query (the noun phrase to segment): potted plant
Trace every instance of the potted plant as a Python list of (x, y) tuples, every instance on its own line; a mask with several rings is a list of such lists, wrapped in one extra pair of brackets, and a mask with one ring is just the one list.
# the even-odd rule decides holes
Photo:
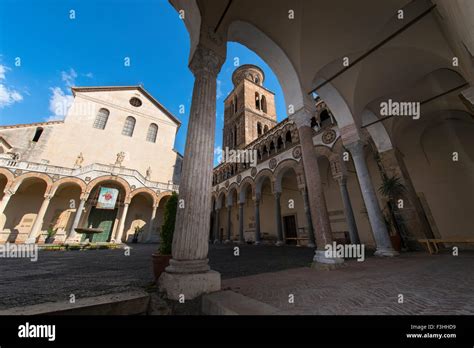
[[(378, 190), (384, 197), (388, 199), (387, 206), (388, 212), (384, 216), (387, 227), (389, 231), (395, 230), (395, 233), (390, 233), (391, 242), (395, 250), (400, 251), (401, 249), (401, 234), (397, 227), (400, 225), (400, 221), (397, 221), (397, 215), (400, 214), (395, 214), (398, 209), (397, 206), (397, 200), (405, 194), (406, 189), (399, 177), (395, 176), (389, 177), (383, 174), (383, 180)], [(392, 230), (392, 226), (394, 227)]]
[(171, 251), (174, 231), (176, 218), (178, 200), (178, 196), (174, 191), (171, 196), (166, 203), (164, 209), (164, 222), (160, 232), (160, 243), (159, 248), (156, 252), (152, 254), (154, 277), (155, 275), (155, 280), (158, 279), (161, 274), (169, 264), (169, 260), (171, 259)]
[(139, 236), (142, 231), (143, 233), (143, 227), (138, 225), (136, 226), (135, 227), (135, 231), (132, 241), (132, 243), (137, 243), (138, 241)]
[(45, 240), (45, 244), (51, 244), (53, 243), (55, 239), (55, 235), (57, 230), (53, 229), (54, 228), (50, 226), (47, 231), (47, 236)]

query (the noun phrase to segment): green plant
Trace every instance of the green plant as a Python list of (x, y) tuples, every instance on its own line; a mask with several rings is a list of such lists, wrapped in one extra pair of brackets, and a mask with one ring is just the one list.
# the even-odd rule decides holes
[(385, 197), (391, 200), (395, 199), (401, 195), (406, 192), (406, 189), (400, 178), (396, 176), (388, 177), (383, 175), (383, 179), (382, 183), (378, 189), (379, 192)]
[(160, 235), (160, 244), (159, 253), (162, 255), (170, 255), (171, 253), (172, 243), (175, 226), (176, 217), (178, 201), (178, 196), (176, 192), (173, 192), (171, 196), (166, 203), (164, 209), (164, 223), (161, 230)]
[(52, 237), (56, 234), (57, 230), (58, 229), (53, 229), (53, 227), (49, 227), (47, 231), (47, 236), (48, 238)]

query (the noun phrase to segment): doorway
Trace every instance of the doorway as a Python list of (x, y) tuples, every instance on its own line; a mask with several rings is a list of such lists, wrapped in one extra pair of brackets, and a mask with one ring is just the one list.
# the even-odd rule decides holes
[(286, 243), (290, 245), (297, 245), (297, 230), (296, 219), (296, 215), (289, 215), (283, 217), (283, 223), (285, 235)]

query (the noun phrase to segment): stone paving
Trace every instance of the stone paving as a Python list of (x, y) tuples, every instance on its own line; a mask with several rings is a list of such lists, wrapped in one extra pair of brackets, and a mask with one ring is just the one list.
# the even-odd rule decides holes
[[(124, 256), (124, 250), (50, 251), (39, 251), (38, 262), (32, 262), (28, 259), (16, 259), (0, 258), (0, 309), (48, 302), (67, 301), (72, 293), (77, 298), (95, 296), (132, 290), (149, 286), (153, 284), (151, 254), (157, 249), (157, 245), (136, 245), (131, 245), (130, 256)], [(209, 254), (210, 263), (212, 268), (222, 273), (222, 279), (227, 278), (281, 270), (308, 265), (314, 252), (310, 249), (290, 247), (279, 248), (274, 246), (262, 247), (240, 246), (240, 257), (234, 256), (233, 247), (229, 245), (212, 245)]]
[[(309, 268), (314, 251), (310, 248), (263, 246), (239, 246), (240, 256), (234, 256), (234, 245), (212, 245), (209, 254), (211, 268), (221, 272), (224, 288), (229, 288), (244, 295), (295, 314), (474, 314), (474, 278), (472, 274), (474, 267), (474, 253), (462, 252), (457, 258), (446, 254), (431, 256), (425, 253), (404, 254), (398, 258), (390, 259), (368, 258), (366, 262), (349, 261), (346, 268), (334, 271), (322, 271)], [(78, 298), (127, 291), (138, 288), (146, 288), (152, 284), (151, 254), (156, 250), (157, 245), (132, 245), (131, 255), (126, 257), (123, 250), (55, 251), (40, 251), (38, 262), (32, 262), (27, 259), (0, 259), (0, 309), (46, 302), (67, 301), (72, 293)], [(293, 305), (288, 304), (288, 294), (295, 294), (295, 301)], [(404, 304), (397, 304), (398, 294), (404, 294)]]
[[(465, 251), (456, 257), (446, 254), (430, 256), (425, 253), (412, 253), (389, 259), (372, 257), (361, 263), (354, 261), (347, 262), (346, 267), (333, 271), (316, 270), (309, 268), (301, 268), (230, 279), (223, 281), (222, 287), (278, 308), (288, 314), (345, 315), (412, 314), (453, 315), (474, 314), (474, 253)], [(294, 304), (289, 303), (290, 294), (294, 295)], [(399, 295), (403, 295), (403, 303), (399, 303)]]

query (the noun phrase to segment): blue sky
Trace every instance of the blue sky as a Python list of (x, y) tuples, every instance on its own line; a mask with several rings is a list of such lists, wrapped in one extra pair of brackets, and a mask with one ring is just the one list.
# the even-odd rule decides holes
[[(185, 139), (194, 78), (187, 66), (189, 51), (189, 37), (184, 24), (167, 0), (79, 0), (75, 1), (31, 0), (0, 0), (0, 125), (37, 122), (63, 118), (49, 105), (62, 100), (71, 101), (70, 86), (131, 85), (143, 84), (145, 88), (183, 123), (176, 139), (175, 148), (184, 154)], [(239, 44), (229, 42), (226, 61), (218, 77), (217, 121), (216, 130), (216, 147), (221, 146), (223, 121), (223, 101), (232, 89), (231, 75), (235, 68), (233, 59), (237, 56), (240, 64), (255, 64), (261, 67), (266, 75), (265, 87), (275, 92), (278, 120), (286, 117), (283, 95), (277, 79), (268, 66), (256, 54)], [(130, 58), (130, 67), (124, 67), (125, 56)], [(185, 105), (185, 114), (179, 114), (181, 104)]]

